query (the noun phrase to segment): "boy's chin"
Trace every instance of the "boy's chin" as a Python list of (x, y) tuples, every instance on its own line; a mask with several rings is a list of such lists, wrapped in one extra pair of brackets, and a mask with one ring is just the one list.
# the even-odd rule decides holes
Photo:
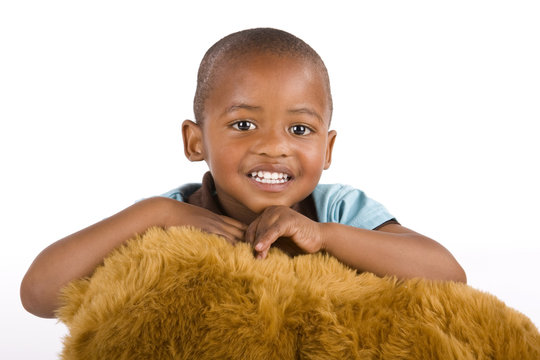
[(290, 204), (286, 202), (262, 202), (255, 205), (249, 207), (250, 211), (252, 211), (254, 214), (259, 215), (265, 210), (270, 207), (277, 206), (281, 206), (290, 207), (294, 205), (295, 204)]

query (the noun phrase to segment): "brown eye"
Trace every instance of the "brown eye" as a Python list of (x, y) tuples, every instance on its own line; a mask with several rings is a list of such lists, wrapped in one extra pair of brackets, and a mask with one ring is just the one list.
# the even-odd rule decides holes
[(307, 135), (311, 133), (311, 130), (305, 126), (303, 125), (295, 125), (290, 128), (290, 130), (291, 132), (296, 135)]
[(238, 130), (242, 131), (246, 131), (255, 129), (256, 127), (252, 122), (245, 120), (240, 120), (242, 121), (238, 121), (232, 125), (232, 127)]

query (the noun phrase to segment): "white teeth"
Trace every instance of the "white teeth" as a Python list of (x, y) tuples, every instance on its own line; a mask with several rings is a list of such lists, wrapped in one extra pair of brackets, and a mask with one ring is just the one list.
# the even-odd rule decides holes
[(250, 174), (252, 178), (259, 182), (263, 183), (272, 184), (281, 184), (287, 182), (290, 178), (289, 174), (275, 172), (263, 171), (259, 171), (257, 172), (253, 172)]

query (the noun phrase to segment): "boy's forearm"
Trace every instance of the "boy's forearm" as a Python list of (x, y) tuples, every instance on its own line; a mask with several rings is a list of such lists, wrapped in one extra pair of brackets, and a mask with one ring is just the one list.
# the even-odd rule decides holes
[(368, 271), (380, 276), (394, 275), (400, 278), (408, 278), (419, 277), (437, 280), (446, 280), (466, 282), (466, 277), (463, 270), (448, 250), (433, 240), (395, 224), (385, 226), (380, 231), (366, 230), (335, 223), (321, 224), (324, 250), (337, 258), (342, 262), (360, 271)]
[(21, 298), (23, 305), (29, 312), (42, 317), (54, 317), (54, 311), (60, 306), (58, 297), (60, 289), (70, 281), (90, 275), (95, 269), (111, 251), (137, 233), (142, 232), (152, 225), (161, 225), (165, 212), (161, 211), (164, 203), (158, 198), (144, 200), (100, 222), (62, 239), (54, 243), (41, 252), (31, 265), (21, 284)]

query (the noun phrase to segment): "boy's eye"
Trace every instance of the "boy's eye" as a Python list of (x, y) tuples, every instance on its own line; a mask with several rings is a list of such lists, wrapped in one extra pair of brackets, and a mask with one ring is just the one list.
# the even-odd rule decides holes
[(242, 120), (233, 124), (232, 127), (238, 130), (242, 131), (246, 131), (255, 129), (257, 127), (251, 122), (246, 120)]
[(303, 125), (295, 125), (290, 128), (290, 130), (291, 132), (296, 135), (307, 135), (311, 133), (311, 130), (307, 127)]

